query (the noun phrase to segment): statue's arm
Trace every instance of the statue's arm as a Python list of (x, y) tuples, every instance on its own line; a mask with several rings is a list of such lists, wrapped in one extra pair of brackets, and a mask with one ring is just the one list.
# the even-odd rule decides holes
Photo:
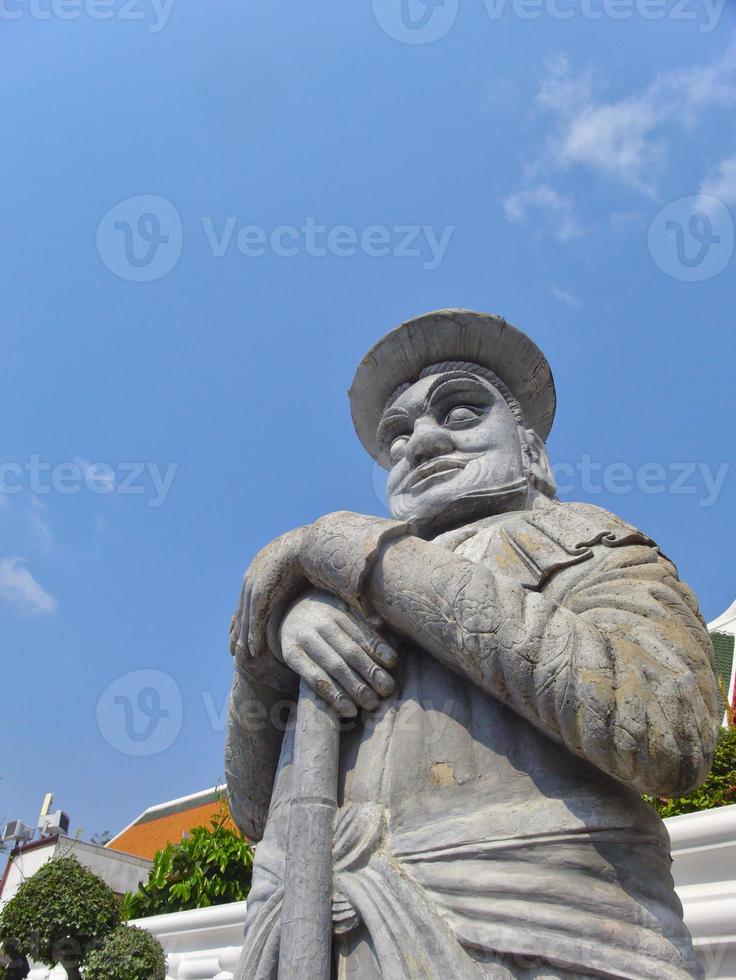
[(413, 536), (385, 543), (373, 565), (366, 591), (373, 608), (396, 630), (409, 637), (450, 668), (460, 672), (572, 751), (640, 792), (671, 796), (682, 794), (702, 782), (711, 764), (719, 720), (719, 705), (712, 660), (712, 646), (691, 592), (678, 580), (673, 566), (650, 546), (599, 547), (585, 574), (564, 598), (552, 601), (541, 593), (526, 590), (514, 580)]
[(225, 760), (226, 777), (230, 809), (237, 825), (250, 840), (257, 841), (262, 838), (268, 812), (290, 705), (294, 705), (297, 694), (298, 678), (268, 655), (240, 662), (236, 657), (228, 714)]

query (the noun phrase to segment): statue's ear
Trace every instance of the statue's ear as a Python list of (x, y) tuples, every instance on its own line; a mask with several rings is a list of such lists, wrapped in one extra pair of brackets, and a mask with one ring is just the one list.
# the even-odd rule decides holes
[(545, 444), (534, 429), (525, 429), (524, 436), (529, 453), (530, 465), (529, 479), (532, 485), (542, 493), (551, 498), (555, 498), (557, 491), (557, 485), (549, 461)]

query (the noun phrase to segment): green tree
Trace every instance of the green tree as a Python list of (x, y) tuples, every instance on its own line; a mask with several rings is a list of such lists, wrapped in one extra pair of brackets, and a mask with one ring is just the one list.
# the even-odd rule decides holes
[(0, 941), (14, 941), (25, 954), (50, 966), (62, 964), (70, 980), (80, 980), (79, 969), (93, 945), (98, 943), (120, 923), (120, 908), (117, 898), (105, 882), (79, 863), (76, 858), (70, 856), (53, 859), (44, 865), (30, 878), (21, 884), (17, 892), (4, 907), (0, 916)]
[(211, 827), (197, 827), (192, 830), (189, 837), (176, 844), (170, 844), (154, 856), (153, 867), (147, 882), (141, 885), (136, 893), (126, 895), (123, 902), (123, 918), (130, 919), (211, 906), (244, 900), (250, 890), (253, 861), (253, 849), (234, 828), (228, 826), (229, 818), (224, 812), (211, 821)]
[(166, 961), (163, 950), (157, 939), (147, 932), (134, 926), (121, 925), (114, 930), (102, 941), (101, 945), (92, 951), (86, 959), (84, 969), (84, 980), (166, 980)]

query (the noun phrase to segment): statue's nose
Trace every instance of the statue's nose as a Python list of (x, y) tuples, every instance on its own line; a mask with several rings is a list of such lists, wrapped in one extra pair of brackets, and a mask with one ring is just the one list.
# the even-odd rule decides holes
[(413, 468), (439, 455), (449, 452), (454, 448), (450, 433), (445, 429), (433, 418), (419, 418), (415, 424), (412, 434), (405, 448), (405, 456)]

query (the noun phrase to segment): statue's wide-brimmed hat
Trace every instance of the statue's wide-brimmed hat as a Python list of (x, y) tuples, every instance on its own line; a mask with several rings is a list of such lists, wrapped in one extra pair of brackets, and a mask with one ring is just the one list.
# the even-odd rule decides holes
[(424, 368), (444, 361), (463, 361), (475, 363), (491, 370), (503, 381), (521, 405), (527, 427), (534, 429), (546, 441), (554, 419), (556, 399), (553, 377), (547, 359), (532, 340), (500, 316), (463, 309), (446, 309), (425, 314), (404, 322), (379, 340), (368, 352), (359, 365), (349, 392), (351, 411), (356, 431), (363, 445), (374, 459), (385, 465), (376, 442), (376, 430), (388, 400), (401, 384), (416, 382)]

